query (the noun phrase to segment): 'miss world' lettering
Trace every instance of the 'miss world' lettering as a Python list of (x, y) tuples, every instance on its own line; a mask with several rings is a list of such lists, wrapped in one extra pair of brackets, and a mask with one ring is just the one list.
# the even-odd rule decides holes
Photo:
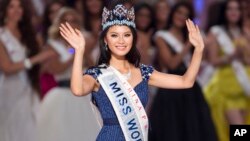
[(129, 101), (124, 94), (121, 87), (119, 85), (116, 81), (111, 82), (109, 85), (113, 93), (114, 94), (115, 94), (116, 101), (118, 101), (119, 105), (122, 106), (122, 114), (123, 112), (124, 116), (127, 116), (127, 123), (126, 127), (131, 139), (134, 141), (143, 141), (142, 138), (142, 136), (139, 127), (139, 121), (135, 118), (134, 117), (129, 115), (132, 111), (133, 110), (132, 107), (129, 106)]
[(124, 115), (126, 115), (132, 111), (132, 109), (128, 104), (128, 100), (124, 95), (124, 93), (120, 90), (122, 89), (118, 86), (117, 82), (114, 82), (110, 84), (110, 86), (112, 90), (114, 93), (115, 95), (116, 93), (116, 99), (117, 97), (120, 105), (121, 106), (123, 106), (122, 110)]

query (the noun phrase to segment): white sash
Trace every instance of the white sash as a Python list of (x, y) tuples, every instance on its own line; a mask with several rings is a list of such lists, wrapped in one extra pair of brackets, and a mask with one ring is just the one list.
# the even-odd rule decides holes
[(211, 79), (213, 75), (216, 70), (216, 68), (207, 61), (202, 61), (200, 68), (200, 71), (197, 77), (197, 80), (202, 87), (203, 88), (207, 86), (207, 85)]
[[(212, 27), (211, 31), (215, 36), (216, 34), (217, 40), (220, 46), (224, 53), (228, 55), (232, 55), (235, 51), (235, 47), (230, 38), (225, 31), (223, 27), (219, 26), (216, 26)], [(250, 96), (250, 81), (248, 76), (245, 70), (245, 68), (243, 64), (239, 61), (237, 60), (233, 60), (231, 65), (235, 73), (239, 83), (240, 83), (242, 87), (245, 92), (246, 95)]]
[(60, 56), (60, 60), (61, 62), (65, 62), (69, 60), (72, 56), (68, 51), (66, 47), (63, 43), (53, 39), (49, 39), (48, 42), (49, 46), (50, 44), (51, 46)]
[[(159, 31), (156, 33), (156, 37), (160, 37), (164, 39), (170, 46), (173, 50), (174, 49), (175, 52), (180, 53), (182, 52), (184, 48), (184, 44), (182, 43), (168, 31)], [(183, 61), (187, 68), (189, 66), (191, 58), (191, 56), (189, 53), (185, 55), (183, 59)]]
[[(2, 43), (3, 43), (6, 50), (9, 55), (10, 59), (14, 62), (18, 62), (23, 61), (26, 57), (26, 48), (21, 42), (17, 40), (7, 28), (0, 28), (0, 39)], [(17, 75), (18, 75), (20, 79), (24, 82), (27, 82), (27, 75), (25, 70), (21, 70), (23, 71), (19, 71)], [(0, 72), (0, 86), (2, 86), (5, 76), (5, 75)]]
[(122, 76), (116, 69), (111, 66), (106, 69), (101, 69), (102, 74), (100, 74), (97, 78), (101, 85), (105, 91), (113, 107), (116, 114), (126, 140), (127, 141), (147, 141), (148, 139), (148, 119), (146, 113), (142, 104), (139, 98), (134, 90), (131, 86)]
[[(162, 37), (170, 46), (172, 48), (178, 53), (181, 53), (183, 51), (184, 45), (183, 43), (182, 43), (168, 31), (158, 31), (156, 34), (156, 36)], [(202, 87), (205, 87), (206, 85), (209, 81), (215, 70), (213, 66), (210, 64), (206, 62), (203, 62), (201, 65), (201, 67), (203, 67), (202, 71), (199, 74), (197, 78), (197, 80)], [(191, 57), (192, 56), (188, 53), (183, 59), (184, 64), (185, 62), (186, 67), (188, 67), (190, 63)]]

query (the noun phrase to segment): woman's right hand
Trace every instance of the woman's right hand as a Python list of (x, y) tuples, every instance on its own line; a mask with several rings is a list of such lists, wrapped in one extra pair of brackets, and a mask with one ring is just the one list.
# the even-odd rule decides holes
[(84, 53), (85, 47), (85, 39), (81, 32), (77, 29), (73, 29), (71, 25), (70, 24), (66, 22), (65, 24), (61, 24), (60, 28), (59, 26), (61, 36), (77, 51), (83, 51)]

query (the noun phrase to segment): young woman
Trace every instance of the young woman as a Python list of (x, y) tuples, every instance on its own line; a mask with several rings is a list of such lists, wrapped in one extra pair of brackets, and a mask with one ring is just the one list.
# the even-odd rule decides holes
[[(158, 89), (157, 93), (154, 100), (150, 114), (150, 118), (152, 131), (149, 138), (153, 141), (159, 141), (163, 140), (180, 141), (184, 140), (187, 141), (216, 141), (216, 136), (213, 124), (208, 107), (199, 84), (195, 82), (193, 87), (186, 89), (180, 89), (176, 90), (172, 89)], [(189, 18), (192, 19), (193, 17), (193, 12), (192, 7), (189, 3), (185, 2), (180, 2), (175, 5), (172, 9), (170, 13), (168, 21), (166, 26), (166, 30), (161, 30), (156, 32), (155, 39), (156, 45), (158, 49), (159, 54), (158, 59), (162, 62), (163, 66), (162, 68), (166, 68), (167, 72), (170, 74), (180, 75), (184, 75), (189, 65), (192, 50), (191, 45), (188, 40), (188, 31), (185, 25), (185, 19)]]
[(163, 30), (165, 28), (167, 21), (170, 10), (171, 9), (169, 3), (168, 5), (168, 1), (164, 0), (158, 0), (154, 5), (154, 10), (155, 22), (155, 26), (156, 30), (155, 28), (156, 31), (161, 30)]
[(47, 93), (42, 102), (41, 107), (38, 118), (38, 141), (59, 141), (80, 140), (83, 138), (86, 140), (94, 140), (101, 127), (98, 122), (99, 117), (95, 117), (97, 113), (95, 113), (94, 106), (92, 107), (91, 99), (90, 95), (85, 97), (78, 98), (72, 95), (70, 88), (70, 78), (72, 67), (73, 58), (73, 54), (67, 44), (60, 35), (59, 30), (60, 23), (64, 22), (66, 21), (70, 23), (72, 27), (80, 29), (83, 33), (85, 35), (83, 30), (82, 30), (80, 17), (75, 10), (70, 8), (64, 7), (59, 10), (54, 21), (49, 29), (49, 38), (47, 42), (47, 47), (54, 50), (58, 55), (52, 58), (43, 65), (44, 71), (47, 71), (55, 76), (58, 86), (53, 88), (49, 91)]
[[(48, 30), (56, 16), (58, 12), (64, 5), (64, 3), (60, 0), (52, 0), (46, 4), (43, 16), (42, 27), (42, 32), (39, 34), (42, 34), (43, 44), (42, 43), (43, 47), (46, 43), (46, 42), (48, 39)], [(52, 74), (46, 72), (42, 72), (41, 76), (40, 77), (41, 96), (42, 99), (48, 91), (57, 85), (57, 84)], [(44, 49), (45, 50), (47, 49), (45, 45)]]
[(209, 45), (208, 50), (209, 60), (216, 69), (215, 73), (208, 85), (205, 89), (206, 97), (210, 105), (214, 121), (216, 126), (220, 141), (225, 141), (229, 140), (229, 132), (228, 132), (230, 124), (245, 124), (247, 119), (246, 118), (246, 114), (249, 114), (250, 104), (249, 106), (250, 100), (249, 96), (250, 92), (250, 68), (248, 64), (249, 56), (249, 41), (247, 41), (247, 37), (243, 30), (242, 21), (242, 14), (240, 5), (239, 1), (235, 0), (230, 0), (223, 3), (219, 17), (215, 24), (210, 24), (208, 38), (213, 39)]
[(39, 49), (32, 26), (30, 16), (30, 12), (27, 8), (24, 0), (0, 0), (0, 5), (0, 74), (0, 141), (33, 141), (35, 140), (36, 118), (37, 107), (39, 103), (38, 95), (39, 91), (39, 64), (55, 53), (48, 51), (39, 53)]
[(152, 18), (153, 16), (153, 10), (151, 6), (145, 3), (140, 3), (136, 5), (135, 6), (135, 14), (136, 18), (135, 23), (137, 28), (137, 32), (138, 38), (137, 37), (138, 42), (137, 43), (137, 47), (141, 55), (141, 63), (146, 64), (152, 65), (154, 56), (154, 48), (152, 42), (153, 30), (154, 22), (153, 24), (154, 19)]
[(99, 35), (101, 31), (101, 16), (103, 5), (103, 0), (84, 0), (83, 2), (82, 0), (83, 13), (83, 17), (84, 21), (83, 22), (84, 28), (89, 34), (86, 38), (87, 41), (88, 39), (88, 44), (91, 46), (86, 46), (85, 52), (86, 52), (85, 56), (87, 65), (89, 66), (93, 66), (97, 61), (97, 57), (100, 51), (99, 52), (98, 43), (99, 45), (98, 41)]
[(64, 3), (60, 0), (53, 0), (51, 1), (46, 4), (43, 16), (42, 27), (43, 25), (42, 36), (44, 40), (44, 42), (45, 44), (48, 38), (48, 30), (56, 16), (57, 12), (64, 6)]
[(134, 21), (135, 17), (133, 8), (128, 9), (124, 5), (119, 4), (115, 6), (103, 9), (102, 24), (102, 32), (100, 38), (100, 48), (101, 52), (98, 65), (87, 70), (84, 76), (82, 73), (82, 62), (85, 49), (85, 41), (83, 36), (79, 30), (73, 28), (67, 23), (60, 26), (61, 34), (70, 44), (75, 49), (75, 53), (71, 81), (71, 89), (75, 96), (83, 96), (92, 93), (93, 98), (101, 114), (104, 124), (96, 140), (114, 140), (118, 141), (131, 140), (147, 140), (148, 126), (149, 128), (147, 117), (144, 108), (146, 106), (148, 99), (148, 85), (164, 88), (189, 88), (194, 84), (201, 60), (204, 47), (204, 44), (198, 28), (191, 20), (185, 21), (189, 31), (189, 38), (195, 49), (191, 63), (189, 68), (185, 74), (181, 76), (162, 73), (155, 70), (150, 66), (140, 64), (140, 56), (135, 45), (137, 40), (136, 35), (136, 30)]

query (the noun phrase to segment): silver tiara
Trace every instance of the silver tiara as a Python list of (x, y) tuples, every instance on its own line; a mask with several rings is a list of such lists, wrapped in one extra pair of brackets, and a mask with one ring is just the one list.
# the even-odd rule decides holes
[(118, 6), (117, 4), (113, 10), (109, 10), (105, 7), (104, 7), (102, 15), (102, 28), (103, 30), (113, 25), (124, 25), (131, 26), (135, 28), (135, 17), (134, 8), (127, 9), (124, 5), (120, 4)]

